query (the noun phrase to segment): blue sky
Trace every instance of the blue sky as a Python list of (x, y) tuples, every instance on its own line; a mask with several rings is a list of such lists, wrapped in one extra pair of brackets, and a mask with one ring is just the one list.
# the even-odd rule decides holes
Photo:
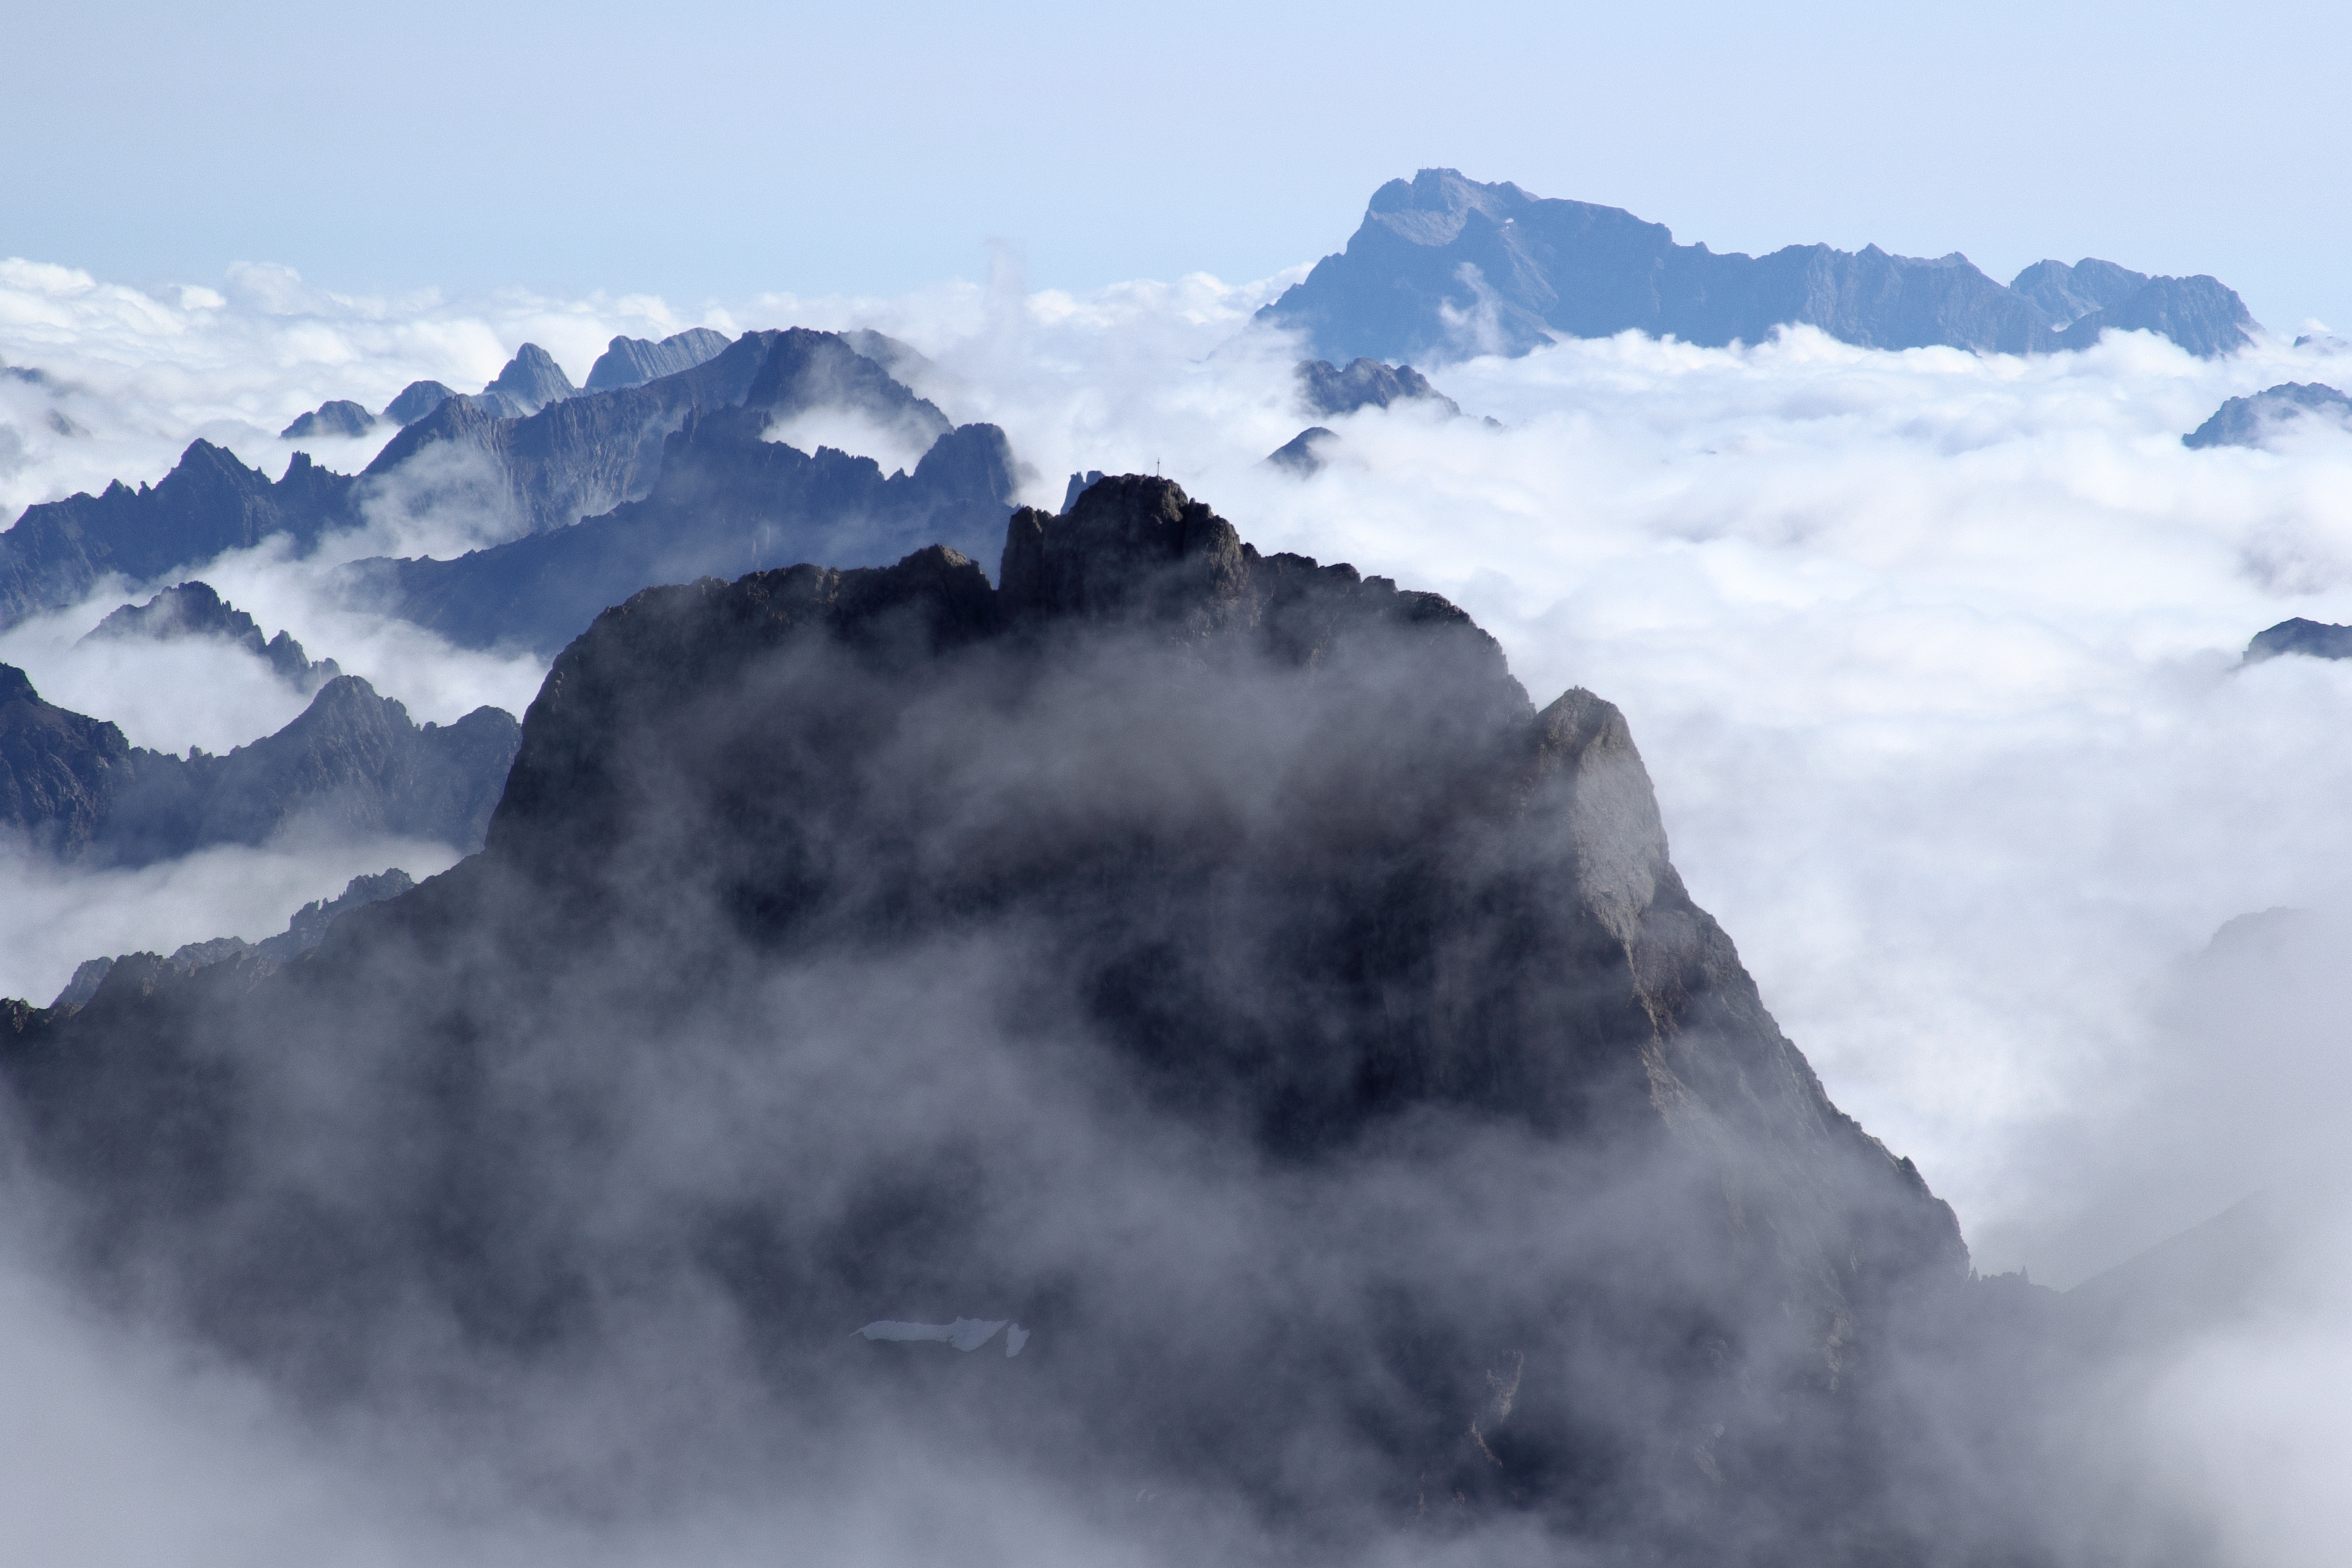
[(1820, 240), (1932, 255), (1959, 248), (2002, 279), (2041, 256), (2101, 255), (2148, 271), (2216, 273), (2279, 329), (2314, 316), (2352, 329), (2352, 210), (2341, 197), (2341, 83), (2352, 27), (2343, 8), (2295, 4), (1760, 7), (1731, 5), (1185, 6), (668, 4), (173, 5), (0, 3), (9, 160), (0, 250), (137, 283), (215, 280), (232, 260), (281, 261), (327, 288), (656, 291), (681, 304), (767, 291), (888, 293), (984, 269), (990, 241), (1013, 245), (1033, 286), (1075, 288), (1205, 268), (1232, 280), (1264, 276), (1339, 247), (1379, 182), (1428, 163), (1628, 208), (1723, 250)]

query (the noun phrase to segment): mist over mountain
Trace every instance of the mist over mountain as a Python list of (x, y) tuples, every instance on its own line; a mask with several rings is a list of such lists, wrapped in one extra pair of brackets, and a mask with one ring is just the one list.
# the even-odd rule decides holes
[[(662, 1497), (879, 1442), (915, 1477), (974, 1454), (1155, 1554), (1340, 1561), (1382, 1551), (1541, 1543), (1612, 1562), (2073, 1562), (2072, 1457), (2045, 1451), (2024, 1361), (2000, 1357), (2006, 1293), (1971, 1282), (1957, 1226), (1917, 1173), (1837, 1111), (1766, 1010), (1728, 938), (1683, 891), (1643, 764), (1617, 710), (1580, 689), (1537, 710), (1486, 636), (1444, 599), (1293, 554), (1261, 554), (1172, 483), (1129, 475), (1091, 485), (1067, 515), (1012, 518), (998, 586), (943, 547), (875, 571), (799, 567), (639, 594), (563, 652), (534, 705), (484, 854), (404, 896), (342, 916), (315, 953), (276, 973), (119, 963), (78, 1011), (21, 1016), (0, 1068), (36, 1160), (68, 1193), (80, 1268), (139, 1310), (194, 1330), (307, 1396), (459, 1435), (479, 1423), (576, 1488)], [(961, 1355), (915, 1329), (1013, 1323), (1013, 1354)]]
[(162, 591), (142, 605), (125, 605), (110, 613), (85, 637), (84, 641), (142, 638), (165, 642), (186, 637), (208, 637), (228, 642), (261, 659), (296, 689), (308, 694), (342, 673), (332, 658), (311, 662), (301, 644), (284, 630), (266, 638), (251, 616), (225, 602), (208, 584), (191, 580)]
[(2206, 357), (2244, 346), (2252, 320), (2235, 294), (2210, 278), (2150, 279), (2105, 262), (2039, 263), (2005, 288), (1957, 253), (1935, 259), (1891, 256), (1874, 246), (1853, 254), (1822, 245), (1789, 247), (1760, 258), (1675, 244), (1669, 229), (1612, 206), (1531, 196), (1514, 184), (1473, 183), (1453, 170), (1427, 169), (1380, 187), (1349, 245), (1259, 312), (1259, 321), (1301, 332), (1318, 353), (1338, 362), (1524, 353), (1555, 335), (1603, 338), (1630, 329), (1708, 346), (1767, 341), (1779, 325), (1811, 325), (1843, 342), (1888, 350), (1948, 344), (1984, 353), (2029, 353), (2090, 346), (2105, 328), (2152, 330)]
[(2225, 446), (2262, 447), (2293, 428), (2352, 428), (2352, 399), (2333, 386), (2314, 383), (2284, 383), (2250, 395), (2229, 398), (2195, 430), (2182, 437), (2182, 446), (2195, 450)]
[(469, 849), (479, 843), (520, 740), (512, 715), (485, 706), (454, 724), (415, 726), (401, 703), (378, 696), (365, 680), (343, 675), (326, 681), (302, 714), (277, 733), (219, 756), (194, 751), (185, 758), (129, 745), (118, 726), (45, 703), (21, 669), (0, 664), (0, 827), (48, 855), (97, 866), (142, 866), (220, 843), (257, 845), (290, 829), (396, 834), (439, 840)]
[[(328, 532), (361, 527), (373, 516), (415, 517), (453, 510), (477, 529), (511, 537), (554, 531), (652, 493), (667, 437), (697, 408), (744, 407), (773, 424), (823, 409), (855, 416), (922, 450), (952, 430), (947, 417), (835, 334), (794, 330), (750, 333), (691, 368), (641, 384), (578, 395), (546, 353), (528, 343), (483, 395), (425, 398), (414, 385), (394, 403), (427, 404), (357, 477), (331, 473), (298, 452), (277, 482), (207, 440), (194, 442), (163, 481), (30, 507), (0, 539), (0, 626), (79, 601), (110, 574), (142, 583), (282, 535), (307, 552)], [(720, 570), (741, 564), (732, 557), (710, 563)], [(621, 597), (654, 580), (630, 581)], [(820, 529), (844, 520), (814, 518)]]
[(666, 442), (658, 479), (649, 495), (571, 526), (452, 559), (367, 560), (350, 568), (353, 595), (470, 648), (516, 642), (551, 655), (583, 631), (599, 612), (650, 584), (791, 563), (814, 554), (856, 565), (894, 560), (927, 539), (975, 549), (1000, 533), (1015, 503), (1015, 460), (1001, 431), (985, 425), (966, 426), (940, 436), (911, 473), (885, 475), (875, 459), (820, 447), (813, 456), (764, 437), (766, 411), (732, 407), (691, 412)]

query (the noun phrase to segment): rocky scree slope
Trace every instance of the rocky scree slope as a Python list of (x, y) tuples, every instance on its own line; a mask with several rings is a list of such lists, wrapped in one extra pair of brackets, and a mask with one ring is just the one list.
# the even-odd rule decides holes
[[(1836, 1110), (1672, 864), (1649, 780), (1619, 711), (1580, 689), (1537, 710), (1488, 637), (1446, 600), (1292, 554), (1263, 555), (1171, 482), (1128, 475), (1088, 486), (1067, 514), (1012, 517), (999, 576), (937, 546), (883, 569), (785, 569), (638, 593), (564, 649), (534, 703), (484, 852), (402, 897), (343, 915), (310, 960), (270, 977), (121, 965), (72, 1016), (26, 1015), (0, 1064), (30, 1155), (79, 1202), (82, 1263), (100, 1280), (323, 1398), (489, 1400), (532, 1367), (558, 1369), (633, 1479), (743, 1451), (831, 1453), (878, 1435), (918, 1470), (928, 1440), (1014, 1468), (1137, 1539), (1207, 1545), (1236, 1516), (1285, 1560), (1347, 1558), (1401, 1531), (1434, 1544), (1493, 1526), (1652, 1563), (2039, 1562), (2029, 1449), (1968, 1434), (1998, 1364), (1928, 1378), (1916, 1341), (1971, 1300), (1958, 1228), (1916, 1173)], [(1016, 1317), (1034, 1336), (1018, 1361), (862, 1340), (861, 1323)]]

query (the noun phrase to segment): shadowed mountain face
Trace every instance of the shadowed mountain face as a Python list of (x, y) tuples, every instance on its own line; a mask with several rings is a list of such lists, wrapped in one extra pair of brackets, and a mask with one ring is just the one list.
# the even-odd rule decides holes
[(375, 560), (355, 564), (352, 578), (359, 594), (463, 647), (519, 643), (551, 655), (583, 631), (598, 613), (646, 585), (772, 567), (816, 556), (858, 564), (891, 561), (926, 540), (943, 539), (973, 550), (1000, 536), (1015, 495), (1014, 459), (994, 426), (969, 426), (940, 437), (912, 473), (885, 477), (875, 460), (821, 447), (813, 456), (761, 437), (769, 416), (746, 407), (694, 412), (668, 439), (653, 494), (574, 525), (450, 560)]
[(378, 419), (361, 405), (346, 400), (331, 400), (317, 409), (299, 416), (279, 433), (283, 439), (349, 438), (363, 435), (374, 427)]
[(2039, 307), (2053, 328), (2062, 327), (2108, 308), (2123, 304), (2151, 280), (2148, 276), (2100, 259), (2085, 258), (2072, 266), (2049, 258), (2024, 268), (2009, 286)]
[(615, 335), (591, 370), (584, 384), (590, 392), (634, 386), (693, 368), (723, 352), (730, 341), (723, 334), (708, 328), (694, 328), (656, 342)]
[[(343, 916), (314, 955), (261, 981), (118, 969), (74, 1016), (30, 1016), (0, 1062), (36, 1158), (80, 1201), (86, 1263), (107, 1280), (322, 1398), (496, 1411), (502, 1445), (556, 1398), (562, 1465), (682, 1485), (748, 1451), (776, 1474), (870, 1443), (908, 1486), (980, 1455), (1170, 1556), (1321, 1560), (1464, 1545), (1486, 1529), (1604, 1562), (1834, 1564), (2045, 1561), (2024, 1457), (1969, 1435), (1998, 1365), (1939, 1382), (1900, 1353), (1975, 1299), (1953, 1218), (1914, 1173), (1835, 1110), (1671, 864), (1651, 786), (1621, 715), (1581, 689), (1537, 709), (1486, 635), (1444, 600), (1293, 555), (1262, 556), (1172, 483), (1126, 476), (1089, 486), (1066, 515), (1014, 514), (996, 588), (968, 558), (934, 547), (882, 570), (792, 569), (647, 591), (600, 616), (550, 671), (481, 855), (403, 897)], [(1008, 1354), (957, 1352), (1004, 1319)]]
[(547, 406), (576, 395), (577, 391), (555, 360), (540, 345), (525, 342), (478, 397), (479, 402), (503, 417), (525, 418)]
[[(922, 449), (950, 431), (950, 422), (838, 335), (795, 330), (751, 333), (692, 369), (637, 386), (576, 395), (545, 353), (529, 344), (491, 387), (499, 395), (458, 396), (430, 382), (411, 385), (386, 412), (405, 425), (357, 478), (324, 471), (299, 452), (276, 484), (225, 449), (198, 440), (162, 482), (31, 507), (0, 539), (0, 626), (80, 601), (109, 574), (144, 582), (281, 534), (310, 549), (325, 531), (357, 526), (372, 508), (416, 512), (451, 506), (509, 534), (524, 535), (558, 529), (651, 493), (667, 437), (693, 410), (746, 406), (778, 421), (817, 407), (850, 411)], [(513, 400), (554, 397), (529, 417), (511, 417)]]
[[(2160, 331), (2200, 355), (2242, 345), (2249, 319), (2235, 295), (2210, 279), (2147, 279), (2126, 299), (2106, 299), (2122, 268), (2094, 262), (2020, 279), (2037, 286), (2032, 294), (2003, 287), (1957, 254), (1932, 259), (1892, 256), (1873, 246), (1854, 254), (1819, 245), (1787, 247), (1760, 258), (1675, 244), (1669, 229), (1611, 206), (1532, 197), (1512, 184), (1478, 184), (1450, 170), (1427, 170), (1381, 187), (1345, 253), (1325, 258), (1304, 280), (1260, 312), (1262, 321), (1303, 331), (1317, 352), (1332, 359), (1458, 358), (1480, 353), (1523, 353), (1554, 335), (1603, 338), (1630, 329), (1708, 346), (1766, 341), (1780, 324), (1810, 324), (1842, 341), (1885, 350), (1944, 345), (2016, 354), (2088, 345), (2105, 326)], [(2095, 304), (2062, 342), (2039, 297)]]
[(520, 738), (513, 718), (499, 709), (480, 708), (450, 726), (414, 726), (402, 704), (379, 697), (363, 679), (340, 676), (322, 686), (308, 709), (279, 732), (220, 757), (194, 751), (186, 758), (130, 746), (117, 727), (43, 702), (23, 671), (0, 664), (0, 826), (49, 854), (100, 865), (143, 865), (216, 844), (258, 844), (297, 826), (434, 838), (468, 850), (479, 843)]
[(1399, 401), (1430, 401), (1458, 416), (1460, 408), (1409, 364), (1393, 366), (1360, 357), (1343, 370), (1325, 361), (1302, 362), (1297, 368), (1302, 399), (1311, 414), (1335, 418), (1368, 406), (1385, 408)]
[(2230, 398), (2194, 431), (2182, 437), (2183, 446), (2198, 449), (2226, 446), (2262, 447), (2286, 427), (2309, 423), (2315, 426), (2352, 427), (2352, 399), (2336, 388), (2321, 384), (2277, 384), (2252, 395)]

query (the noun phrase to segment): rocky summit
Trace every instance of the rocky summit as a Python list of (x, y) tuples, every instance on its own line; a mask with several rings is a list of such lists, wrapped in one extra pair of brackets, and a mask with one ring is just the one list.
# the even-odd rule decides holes
[(1767, 1011), (1729, 937), (1685, 892), (1625, 718), (1585, 689), (1531, 702), (1493, 639), (1443, 597), (1293, 554), (1264, 554), (1172, 482), (1125, 475), (1088, 485), (1066, 513), (1012, 516), (998, 574), (936, 545), (884, 568), (790, 568), (648, 590), (604, 613), (553, 663), (479, 855), (402, 896), (342, 914), (316, 952), (273, 973), (119, 963), (76, 1012), (20, 1012), (0, 1066), (28, 1152), (75, 1205), (81, 1265), (123, 1300), (194, 1329), (315, 1400), (501, 1412), (478, 1429), (514, 1442), (519, 1409), (577, 1408), (551, 1466), (611, 1465), (634, 1488), (742, 1458), (792, 1468), (845, 1453), (1002, 1456), (1121, 1533), (1193, 1558), (1334, 1561), (1492, 1546), (1595, 1563), (1850, 1564), (2048, 1562), (2036, 1452), (1983, 1413), (2013, 1408), (2014, 1367), (1962, 1354), (1979, 1292), (1951, 1214), (1914, 1170), (1838, 1110)]
[(2091, 347), (2106, 329), (2153, 331), (2205, 357), (2244, 347), (2252, 321), (2236, 294), (2210, 277), (2152, 279), (2106, 262), (2039, 263), (2005, 287), (1957, 253), (1932, 258), (1894, 256), (1874, 246), (1850, 253), (1823, 245), (1790, 246), (1759, 258), (1675, 243), (1669, 229), (1612, 206), (1534, 196), (1514, 184), (1472, 182), (1452, 169), (1427, 169), (1381, 186), (1349, 244), (1259, 312), (1259, 321), (1298, 333), (1314, 352), (1334, 360), (1458, 359), (1482, 353), (1521, 354), (1555, 337), (1607, 337), (1629, 330), (1707, 346), (1768, 342), (1780, 325), (1811, 325), (1841, 341), (1881, 350), (1945, 345), (1989, 353), (2025, 353)]

